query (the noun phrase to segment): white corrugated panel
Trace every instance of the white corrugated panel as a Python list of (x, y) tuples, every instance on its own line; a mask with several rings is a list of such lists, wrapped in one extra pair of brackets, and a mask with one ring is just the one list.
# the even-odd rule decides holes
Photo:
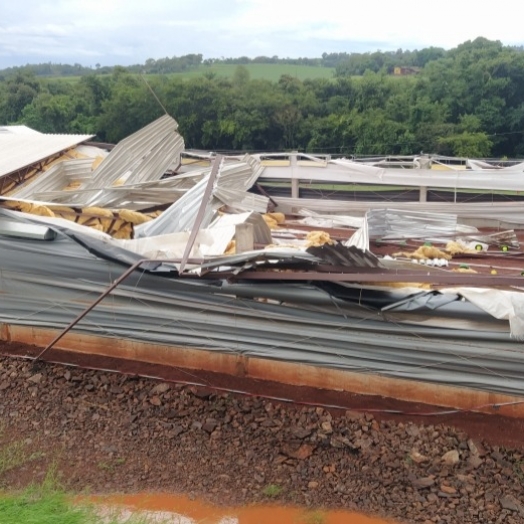
[(506, 190), (524, 191), (523, 165), (512, 166), (509, 170), (482, 169), (463, 171), (435, 171), (424, 169), (402, 169), (373, 167), (342, 159), (343, 160), (331, 160), (325, 168), (301, 166), (281, 167), (267, 166), (260, 180), (289, 180), (297, 178), (303, 181), (318, 182), (324, 184), (373, 184), (380, 185), (458, 189), (497, 190)]
[(0, 133), (0, 177), (15, 172), (44, 160), (56, 154), (69, 149), (93, 137), (93, 135), (59, 135), (28, 133), (15, 134), (13, 133)]
[(10, 125), (8, 126), (0, 126), (0, 134), (14, 134), (21, 135), (19, 134), (41, 135), (42, 133), (24, 125)]
[(88, 177), (91, 173), (91, 166), (93, 162), (92, 158), (87, 158), (60, 162), (54, 165), (34, 180), (30, 180), (28, 184), (21, 187), (11, 193), (11, 196), (15, 196), (24, 199), (30, 199), (44, 201), (46, 200), (46, 193), (57, 191), (61, 193), (70, 181)]

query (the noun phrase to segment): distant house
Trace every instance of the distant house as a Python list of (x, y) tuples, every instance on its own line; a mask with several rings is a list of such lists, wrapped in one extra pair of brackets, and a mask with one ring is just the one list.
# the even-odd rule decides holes
[(393, 74), (396, 76), (401, 76), (418, 74), (420, 72), (421, 68), (417, 67), (403, 66), (396, 66), (395, 68), (394, 66)]

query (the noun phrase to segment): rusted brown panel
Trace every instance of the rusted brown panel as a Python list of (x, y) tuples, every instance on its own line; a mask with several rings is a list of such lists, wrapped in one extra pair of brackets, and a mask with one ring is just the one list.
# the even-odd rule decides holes
[[(196, 349), (154, 344), (129, 340), (108, 338), (70, 332), (58, 344), (57, 348), (79, 353), (97, 355), (188, 369), (196, 369), (277, 382), (297, 386), (304, 386), (369, 395), (376, 395), (404, 401), (497, 414), (524, 419), (524, 397), (516, 397), (466, 388), (461, 388), (417, 381), (397, 379), (370, 374), (352, 372), (302, 364), (292, 363)], [(3, 324), (0, 333), (1, 339), (44, 347), (57, 335), (59, 331)], [(513, 404), (494, 409), (493, 405), (509, 404)]]
[[(366, 374), (300, 364), (280, 362), (262, 359), (249, 359), (248, 376), (255, 378), (263, 378), (271, 375), (271, 380), (288, 383), (299, 386), (311, 386), (325, 389), (346, 391), (359, 394), (376, 395), (406, 401), (431, 405), (503, 414), (509, 416), (524, 417), (524, 398), (505, 395), (466, 388), (459, 388), (451, 386), (385, 377), (374, 374)], [(492, 404), (521, 402), (521, 404), (493, 409)]]
[(8, 342), (12, 341), (11, 340), (11, 336), (9, 326), (8, 324), (1, 323), (3, 324), (0, 324), (0, 340)]
[[(179, 347), (155, 344), (125, 339), (116, 339), (69, 332), (57, 343), (56, 348), (78, 353), (98, 355), (157, 364), (194, 369), (201, 369), (226, 373), (231, 375), (244, 374), (243, 356), (212, 352)], [(10, 326), (11, 341), (21, 342), (41, 347), (45, 347), (60, 331), (55, 330), (18, 326)]]

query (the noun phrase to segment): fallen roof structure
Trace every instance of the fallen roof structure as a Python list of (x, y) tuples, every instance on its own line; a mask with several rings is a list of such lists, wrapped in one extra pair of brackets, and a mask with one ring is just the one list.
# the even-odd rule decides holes
[(21, 126), (15, 126), (12, 131), (9, 126), (5, 126), (0, 133), (0, 149), (2, 153), (0, 160), (0, 194), (17, 184), (21, 184), (30, 174), (32, 175), (47, 164), (53, 158), (92, 138), (94, 135), (62, 135), (42, 134)]
[[(297, 153), (273, 155), (286, 160), (278, 161), (270, 160), (259, 180), (259, 184), (275, 203), (278, 210), (285, 213), (298, 214), (303, 210), (310, 212), (362, 216), (370, 209), (381, 209), (392, 207), (397, 209), (430, 211), (436, 213), (453, 213), (465, 218), (484, 219), (486, 224), (495, 225), (499, 222), (522, 225), (524, 206), (524, 163), (514, 163), (505, 167), (493, 166), (484, 162), (464, 161), (463, 169), (455, 169), (452, 165), (440, 170), (422, 168), (418, 163), (411, 168), (388, 167), (389, 163), (368, 163), (345, 159), (334, 159)], [(262, 159), (267, 158), (264, 154), (258, 156)]]
[[(206, 370), (390, 397), (462, 409), (503, 412), (513, 416), (524, 416), (524, 267), (520, 244), (523, 238), (521, 230), (489, 231), (464, 222), (460, 213), (441, 214), (396, 206), (368, 209), (359, 217), (306, 212), (290, 217), (278, 212), (265, 213), (273, 200), (251, 190), (263, 178), (275, 179), (275, 172), (259, 157), (247, 155), (221, 158), (197, 154), (205, 165), (183, 166), (183, 143), (174, 120), (165, 116), (118, 145), (94, 170), (87, 160), (56, 166), (8, 197), (0, 197), (0, 294), (0, 338), (31, 343), (49, 348)], [(390, 173), (383, 168), (315, 158), (302, 168), (312, 173), (338, 173), (339, 181), (358, 180), (428, 181), (429, 174), (412, 169)], [(496, 182), (520, 187), (518, 165)], [(496, 185), (490, 169), (480, 186)], [(466, 173), (464, 187), (471, 185), (476, 174)], [(436, 179), (450, 183), (449, 173)]]

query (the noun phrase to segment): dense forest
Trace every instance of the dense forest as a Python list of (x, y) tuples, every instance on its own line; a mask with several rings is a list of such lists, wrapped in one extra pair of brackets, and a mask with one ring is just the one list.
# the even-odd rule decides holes
[[(0, 124), (25, 124), (40, 131), (54, 133), (94, 133), (100, 141), (116, 142), (167, 111), (178, 120), (188, 148), (222, 151), (274, 151), (297, 150), (320, 153), (352, 155), (436, 153), (448, 155), (480, 157), (515, 157), (524, 155), (524, 53), (521, 48), (504, 46), (500, 42), (479, 38), (447, 51), (437, 48), (389, 53), (348, 54), (344, 53), (325, 54), (319, 59), (294, 59), (336, 68), (334, 79), (299, 80), (291, 76), (282, 76), (278, 82), (251, 79), (245, 65), (256, 58), (222, 59), (238, 64), (233, 79), (222, 78), (210, 73), (188, 79), (165, 76), (170, 61), (184, 62), (186, 68), (203, 65), (202, 55), (148, 61), (143, 66), (115, 67), (105, 74), (92, 70), (75, 81), (38, 76), (31, 66), (4, 71), (0, 77)], [(399, 66), (413, 67), (418, 74), (394, 76), (392, 70)], [(144, 77), (143, 72), (157, 74)]]
[[(337, 73), (355, 75), (361, 75), (367, 70), (377, 72), (383, 69), (388, 73), (392, 73), (395, 66), (408, 66), (423, 67), (430, 61), (445, 57), (447, 52), (443, 49), (431, 47), (426, 49), (410, 51), (400, 49), (396, 51), (367, 53), (324, 53), (318, 58), (280, 58), (276, 56), (259, 56), (252, 58), (245, 56), (233, 58), (212, 58), (204, 59), (202, 54), (192, 54), (155, 59), (150, 58), (143, 64), (136, 64), (125, 67), (128, 72), (151, 74), (167, 74), (185, 72), (197, 69), (201, 66), (209, 66), (215, 64), (245, 65), (252, 64), (278, 64), (338, 68)], [(112, 67), (96, 65), (95, 69), (77, 64), (72, 65), (49, 62), (8, 68), (0, 71), (0, 77), (20, 73), (27, 73), (45, 77), (98, 75), (111, 73)]]

